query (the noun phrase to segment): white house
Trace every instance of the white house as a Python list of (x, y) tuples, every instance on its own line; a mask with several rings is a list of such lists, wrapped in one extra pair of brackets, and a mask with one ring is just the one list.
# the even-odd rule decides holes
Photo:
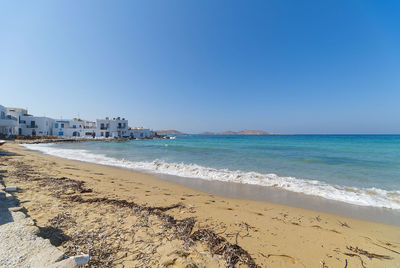
[(18, 135), (31, 136), (52, 136), (52, 128), (55, 120), (47, 117), (39, 117), (30, 115), (26, 109), (18, 108), (14, 108), (8, 107), (7, 110), (9, 114), (17, 118), (19, 124), (18, 131)]
[(7, 108), (1, 105), (0, 106), (0, 134), (3, 135), (7, 136), (12, 135), (16, 135), (18, 130), (18, 118), (8, 113)]
[(93, 137), (93, 139), (96, 135), (96, 130), (97, 130), (96, 126), (96, 122), (93, 121), (83, 120), (84, 128), (84, 136), (87, 137)]
[(124, 118), (117, 117), (117, 118), (110, 119), (107, 117), (104, 119), (97, 119), (96, 122), (96, 137), (103, 138), (114, 138), (129, 137), (128, 128), (128, 122), (129, 121)]
[(85, 121), (80, 119), (75, 118), (71, 120), (56, 120), (54, 121), (53, 134), (54, 136), (67, 137), (84, 137), (85, 135)]
[(30, 136), (53, 136), (53, 125), (55, 120), (47, 117), (40, 117), (28, 115), (24, 115), (19, 117), (19, 128), (18, 133), (19, 135)]
[(154, 137), (155, 133), (149, 129), (146, 129), (142, 127), (136, 127), (134, 128), (129, 128), (129, 136), (130, 138), (141, 139), (151, 138)]
[(17, 108), (7, 107), (7, 112), (8, 114), (13, 116), (17, 118), (19, 123), (19, 120), (20, 116), (29, 115), (27, 109), (19, 108)]

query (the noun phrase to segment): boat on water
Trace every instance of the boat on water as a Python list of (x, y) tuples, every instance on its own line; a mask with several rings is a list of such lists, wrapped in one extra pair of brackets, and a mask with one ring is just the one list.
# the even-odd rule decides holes
[(174, 136), (170, 136), (169, 139), (176, 139), (176, 137)]
[(0, 140), (0, 146), (5, 144), (7, 142), (4, 140)]

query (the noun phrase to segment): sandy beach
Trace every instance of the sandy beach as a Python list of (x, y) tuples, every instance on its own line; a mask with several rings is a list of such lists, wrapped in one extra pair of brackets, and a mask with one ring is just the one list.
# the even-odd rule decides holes
[(18, 144), (8, 143), (0, 149), (4, 154), (0, 158), (1, 169), (6, 170), (2, 175), (7, 185), (14, 185), (22, 189), (16, 196), (40, 229), (43, 236), (48, 238), (68, 255), (90, 253), (92, 267), (301, 267), (400, 267), (400, 226), (372, 222), (339, 216), (332, 214), (260, 201), (253, 201), (216, 196), (157, 178), (151, 175), (123, 169), (63, 159), (30, 151)]

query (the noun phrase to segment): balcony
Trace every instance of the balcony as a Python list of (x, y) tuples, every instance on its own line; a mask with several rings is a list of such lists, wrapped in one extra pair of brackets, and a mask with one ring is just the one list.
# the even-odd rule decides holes
[(7, 115), (5, 118), (5, 119), (10, 120), (18, 121), (19, 120), (15, 117), (10, 115)]
[(35, 128), (39, 128), (38, 127), (37, 125), (32, 126), (34, 125), (27, 125), (26, 128), (33, 128), (31, 129)]
[(0, 127), (18, 127), (19, 125), (17, 121), (18, 120), (10, 119), (0, 119)]
[(99, 130), (107, 130), (108, 128), (103, 126), (99, 128), (101, 129)]

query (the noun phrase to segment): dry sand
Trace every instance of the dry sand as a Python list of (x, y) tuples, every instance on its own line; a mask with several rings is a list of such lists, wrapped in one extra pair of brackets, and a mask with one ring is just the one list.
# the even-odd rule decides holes
[(16, 144), (8, 143), (0, 148), (6, 154), (0, 157), (1, 169), (8, 171), (2, 174), (7, 185), (15, 185), (23, 189), (17, 196), (41, 230), (44, 237), (48, 237), (68, 254), (91, 253), (91, 266), (136, 267), (222, 267), (231, 264), (241, 267), (254, 266), (267, 267), (400, 267), (400, 226), (382, 224), (342, 217), (336, 215), (264, 202), (225, 198), (201, 192), (176, 184), (158, 179), (153, 176), (133, 171), (63, 159), (30, 151)]

